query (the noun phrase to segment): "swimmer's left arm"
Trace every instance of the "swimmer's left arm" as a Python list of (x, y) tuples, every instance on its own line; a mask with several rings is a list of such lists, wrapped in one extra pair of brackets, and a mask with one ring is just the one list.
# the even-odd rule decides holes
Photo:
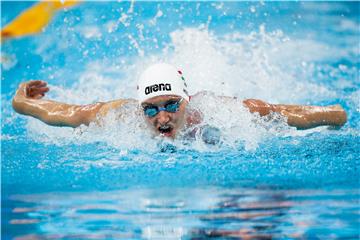
[(270, 104), (260, 100), (254, 99), (247, 99), (243, 101), (243, 105), (248, 108), (251, 113), (257, 112), (262, 116), (268, 115), (272, 112), (276, 112), (286, 117), (287, 117), (287, 123), (291, 126), (297, 127), (299, 129), (306, 129), (325, 125), (337, 127), (341, 127), (346, 123), (347, 119), (347, 115), (343, 108), (339, 105), (325, 106), (308, 106), (296, 105), (274, 104)]

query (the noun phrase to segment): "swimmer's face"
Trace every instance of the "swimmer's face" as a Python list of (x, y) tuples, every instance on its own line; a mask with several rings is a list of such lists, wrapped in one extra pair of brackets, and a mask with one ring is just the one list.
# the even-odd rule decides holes
[[(156, 133), (167, 137), (174, 138), (178, 130), (181, 129), (185, 122), (185, 110), (188, 103), (187, 100), (175, 95), (167, 95), (163, 96), (159, 96), (151, 98), (145, 101), (141, 104), (142, 108), (148, 111), (151, 115), (157, 112), (157, 114), (153, 116), (146, 115), (144, 110), (143, 112), (147, 122), (153, 129)], [(167, 110), (156, 111), (160, 108), (175, 109), (171, 107), (176, 107), (178, 102), (178, 106), (177, 111), (173, 112), (165, 111)]]

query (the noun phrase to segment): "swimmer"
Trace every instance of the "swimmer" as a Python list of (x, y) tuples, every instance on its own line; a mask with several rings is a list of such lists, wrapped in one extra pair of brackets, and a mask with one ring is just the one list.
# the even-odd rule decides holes
[[(21, 83), (13, 99), (12, 105), (15, 111), (20, 114), (31, 116), (38, 119), (47, 124), (54, 126), (60, 126), (77, 127), (83, 124), (87, 125), (106, 115), (111, 109), (119, 109), (127, 103), (134, 102), (138, 103), (145, 120), (156, 135), (160, 135), (171, 138), (175, 138), (180, 129), (188, 127), (201, 122), (201, 111), (187, 111), (187, 107), (192, 98), (201, 97), (201, 93), (197, 94), (193, 96), (189, 96), (186, 83), (182, 73), (173, 66), (165, 63), (159, 63), (151, 66), (144, 71), (140, 77), (137, 85), (138, 99), (121, 99), (108, 102), (102, 102), (86, 105), (74, 105), (42, 99), (49, 90), (45, 81), (38, 80)], [(346, 123), (347, 119), (346, 113), (340, 105), (324, 106), (311, 106), (272, 104), (256, 99), (248, 99), (241, 101), (235, 98), (229, 97), (221, 97), (231, 100), (237, 101), (248, 109), (252, 113), (257, 113), (261, 116), (266, 116), (273, 112), (278, 113), (286, 117), (288, 125), (301, 129), (306, 129), (324, 125), (336, 127), (341, 127)]]

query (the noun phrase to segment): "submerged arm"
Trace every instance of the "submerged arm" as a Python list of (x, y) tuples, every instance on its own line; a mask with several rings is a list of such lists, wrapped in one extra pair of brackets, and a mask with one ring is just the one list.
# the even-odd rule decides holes
[(123, 100), (120, 100), (107, 103), (98, 103), (86, 105), (77, 105), (67, 104), (49, 100), (41, 99), (49, 89), (45, 81), (30, 81), (25, 83), (20, 84), (19, 88), (14, 96), (12, 104), (15, 111), (21, 114), (31, 116), (40, 120), (49, 125), (56, 126), (78, 127), (82, 124), (88, 125), (95, 120), (98, 114), (105, 115), (110, 108), (120, 106), (127, 101)]
[(280, 104), (271, 104), (255, 99), (247, 99), (243, 101), (244, 106), (248, 107), (250, 112), (256, 112), (263, 116), (270, 114), (272, 112), (276, 112), (286, 117), (287, 117), (287, 123), (291, 126), (297, 127), (299, 129), (306, 129), (324, 125), (339, 127), (343, 126), (347, 122), (347, 117), (346, 113), (343, 108), (339, 105), (325, 106), (326, 107), (316, 106), (288, 105)]

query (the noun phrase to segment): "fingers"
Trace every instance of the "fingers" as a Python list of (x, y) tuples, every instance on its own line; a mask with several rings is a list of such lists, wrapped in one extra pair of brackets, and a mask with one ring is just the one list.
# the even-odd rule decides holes
[(48, 89), (46, 81), (34, 80), (26, 83), (26, 87), (25, 92), (26, 90), (26, 96), (29, 97), (33, 98), (38, 99), (42, 98), (45, 94), (45, 93), (49, 91), (49, 87)]
[(45, 87), (47, 84), (47, 82), (39, 80), (30, 80), (32, 81), (28, 81), (27, 84), (29, 87)]
[(49, 91), (49, 88), (47, 87), (28, 87), (27, 90), (27, 95), (30, 97), (34, 97), (38, 95), (43, 95), (43, 97), (45, 93)]

